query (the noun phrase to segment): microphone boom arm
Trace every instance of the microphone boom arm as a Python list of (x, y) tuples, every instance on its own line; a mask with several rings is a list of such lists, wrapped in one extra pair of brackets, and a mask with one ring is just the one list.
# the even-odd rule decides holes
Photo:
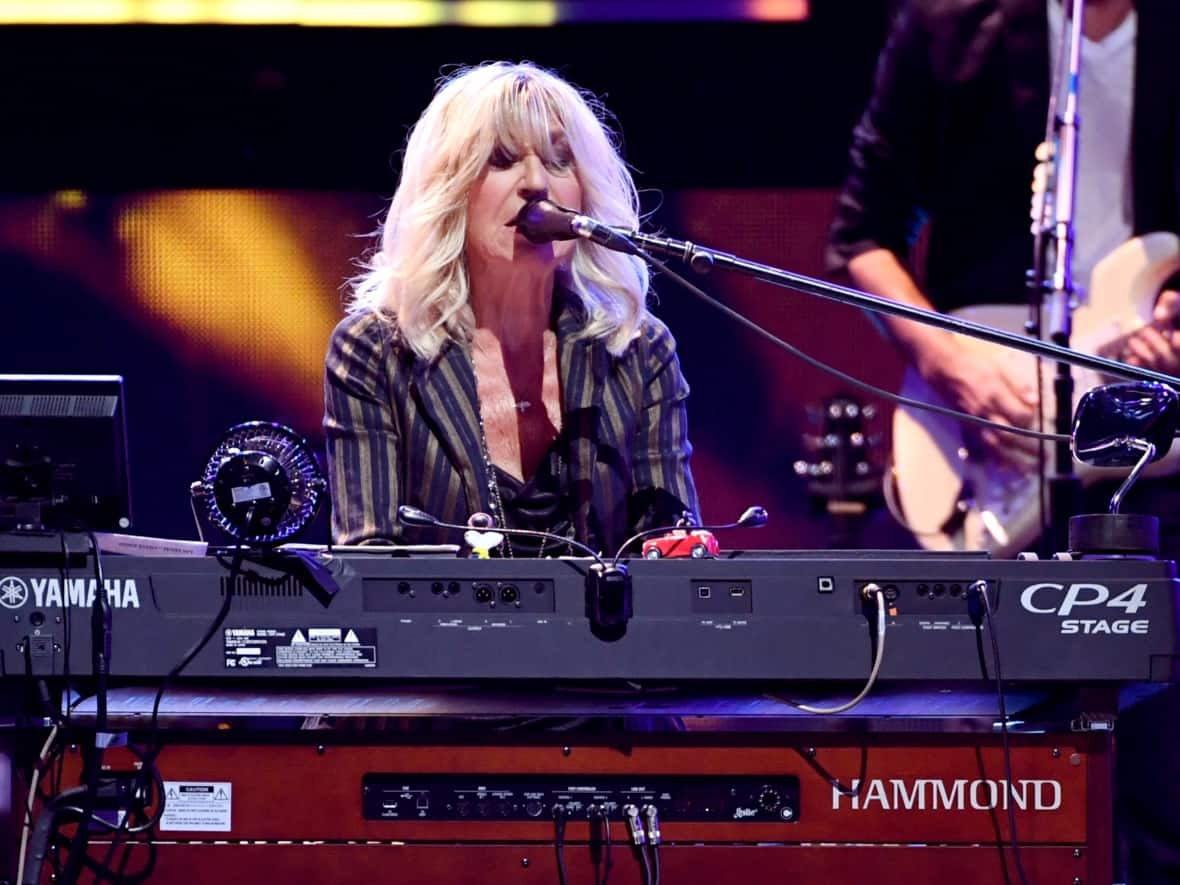
[(1088, 354), (1038, 339), (952, 316), (916, 307), (886, 298), (742, 258), (732, 254), (688, 242), (632, 231), (624, 232), (616, 228), (616, 232), (628, 238), (638, 247), (682, 260), (698, 271), (716, 266), (741, 273), (774, 285), (875, 312), (899, 317), (1004, 346), (1040, 357), (1134, 381), (1151, 381), (1180, 389), (1180, 378), (1163, 373)]

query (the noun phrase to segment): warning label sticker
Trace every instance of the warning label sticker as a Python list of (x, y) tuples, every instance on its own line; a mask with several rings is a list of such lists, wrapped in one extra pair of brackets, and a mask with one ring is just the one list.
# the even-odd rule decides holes
[(232, 782), (220, 782), (164, 781), (165, 805), (159, 824), (160, 831), (174, 831), (231, 832)]
[(326, 669), (345, 667), (376, 668), (376, 628), (320, 627), (294, 628), (236, 628), (224, 629), (224, 655), (226, 668), (239, 669), (259, 668)]

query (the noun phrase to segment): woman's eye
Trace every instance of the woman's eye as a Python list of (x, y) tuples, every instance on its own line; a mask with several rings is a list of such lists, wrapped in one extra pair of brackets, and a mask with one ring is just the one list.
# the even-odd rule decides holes
[(506, 148), (502, 146), (497, 146), (493, 151), (489, 159), (489, 165), (497, 169), (505, 169), (509, 168), (516, 163), (518, 158)]
[(574, 163), (574, 159), (571, 151), (566, 147), (558, 147), (553, 150), (546, 164), (551, 170), (558, 171), (566, 171), (573, 167)]

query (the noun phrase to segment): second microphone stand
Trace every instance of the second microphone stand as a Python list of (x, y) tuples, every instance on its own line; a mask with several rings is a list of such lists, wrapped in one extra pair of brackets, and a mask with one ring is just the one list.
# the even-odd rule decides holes
[[(1084, 0), (1072, 0), (1070, 16), (1062, 30), (1062, 49), (1051, 89), (1043, 155), (1034, 178), (1033, 266), (1028, 279), (1030, 313), (1028, 333), (1040, 338), (1043, 301), (1048, 297), (1049, 340), (1062, 347), (1069, 347), (1072, 330), (1072, 312), (1076, 305), (1076, 289), (1072, 272), (1080, 124), (1078, 108), (1084, 9)], [(1047, 480), (1048, 490), (1047, 513), (1044, 490), (1038, 497), (1042, 510), (1042, 543), (1050, 549), (1066, 549), (1069, 517), (1080, 509), (1082, 500), (1081, 483), (1074, 470), (1069, 440), (1061, 438), (1053, 446), (1052, 471)], [(1072, 421), (1074, 384), (1069, 362), (1057, 362), (1053, 379), (1054, 431), (1062, 438), (1068, 435)], [(1062, 91), (1061, 113), (1056, 112)], [(1043, 387), (1038, 377), (1038, 391)]]

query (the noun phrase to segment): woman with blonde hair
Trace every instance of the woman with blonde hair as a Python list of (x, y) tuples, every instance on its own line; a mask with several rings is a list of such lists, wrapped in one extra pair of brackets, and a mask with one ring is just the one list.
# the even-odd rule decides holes
[[(411, 529), (397, 523), (396, 508), (406, 503), (451, 523), (466, 523), (473, 512), (489, 513), (497, 525), (553, 532), (608, 552), (637, 530), (674, 523), (685, 511), (698, 512), (684, 412), (688, 393), (669, 330), (646, 310), (649, 275), (642, 261), (583, 240), (533, 243), (516, 223), (525, 205), (545, 199), (615, 226), (638, 227), (638, 195), (598, 101), (551, 72), (531, 64), (497, 62), (460, 70), (444, 79), (407, 139), (400, 181), (380, 233), (379, 245), (355, 284), (347, 315), (332, 334), (326, 361), (325, 418), (333, 502), (332, 532), (336, 543), (454, 541), (434, 529)], [(504, 556), (567, 552), (564, 545), (537, 548), (509, 536), (500, 549)]]

